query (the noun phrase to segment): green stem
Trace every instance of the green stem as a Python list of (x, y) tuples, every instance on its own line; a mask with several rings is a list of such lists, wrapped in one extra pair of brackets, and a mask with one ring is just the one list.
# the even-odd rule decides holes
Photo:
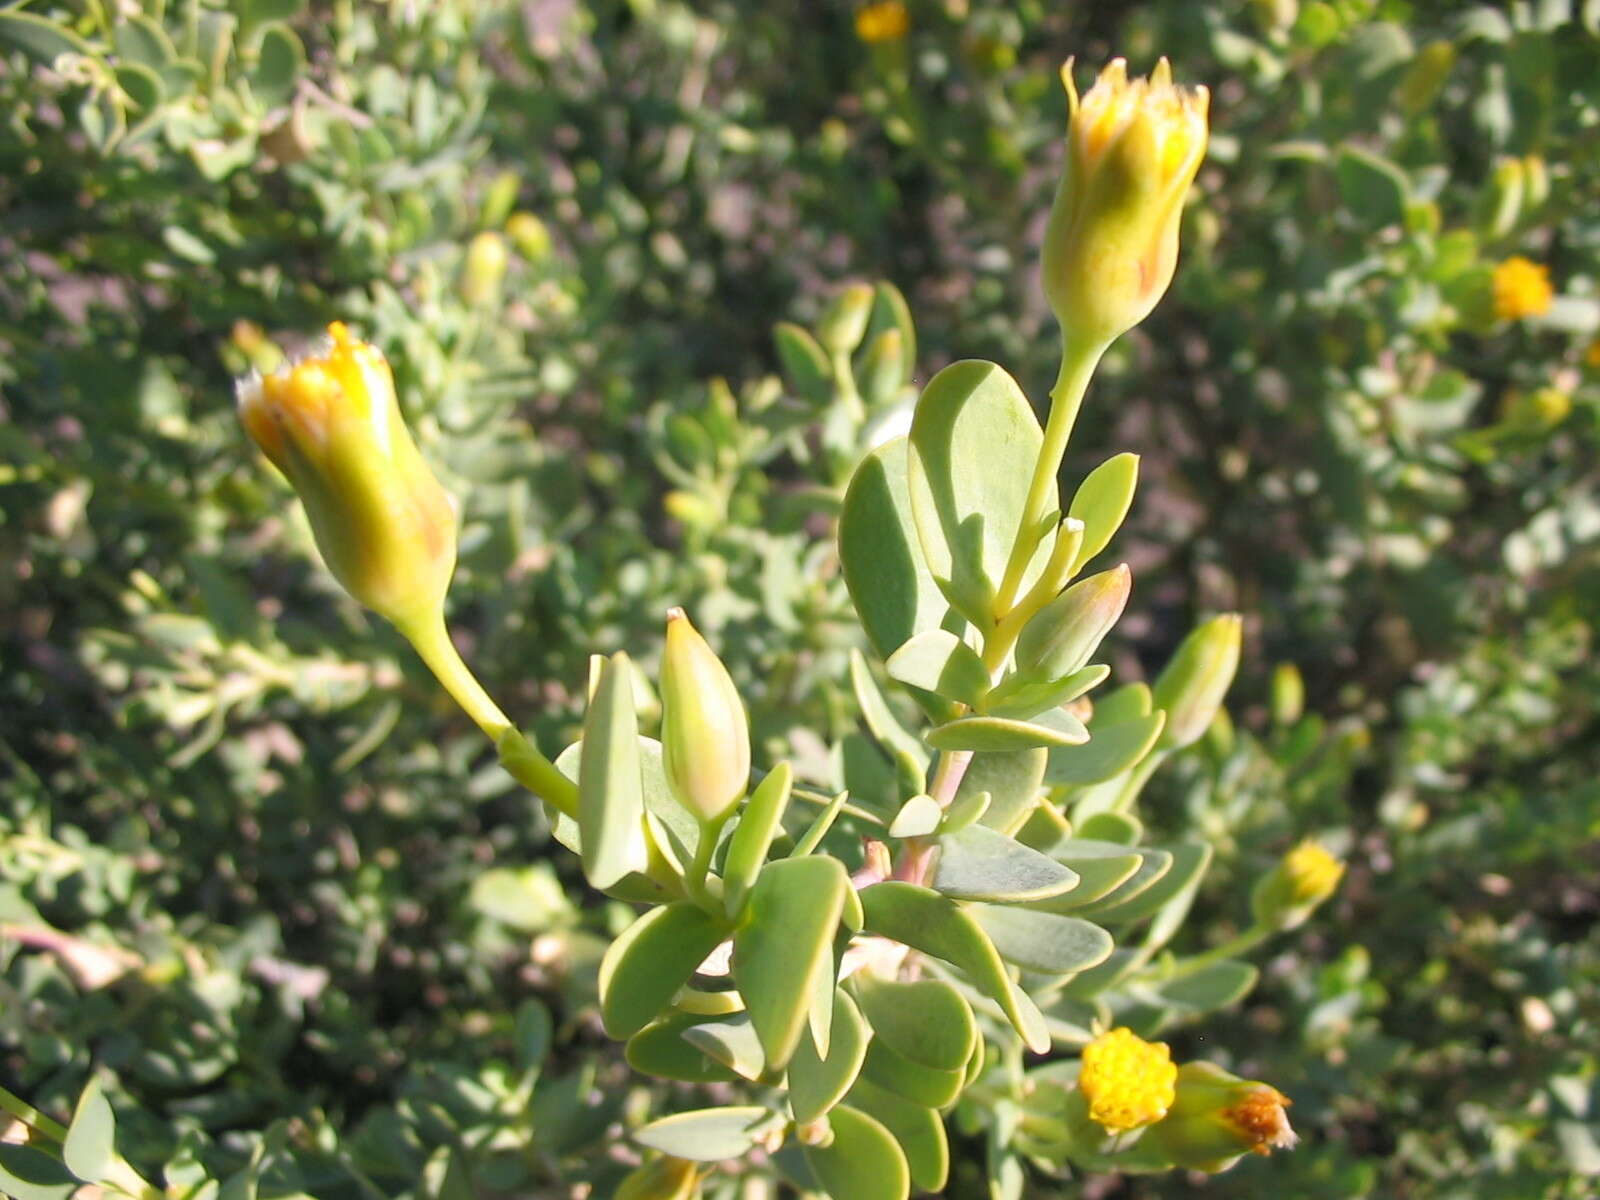
[(1248, 952), (1269, 938), (1275, 930), (1271, 927), (1256, 924), (1220, 945), (1179, 963), (1168, 975), (1167, 979), (1180, 979), (1193, 974), (1215, 963)]
[(45, 1137), (62, 1144), (67, 1136), (67, 1128), (30, 1105), (4, 1088), (0, 1088), (0, 1109), (22, 1122)]
[(502, 764), (515, 779), (559, 811), (574, 818), (577, 811), (577, 789), (531, 741), (519, 733), (469, 669), (450, 638), (441, 615), (400, 628), (443, 687), (500, 751)]
[(698, 827), (699, 834), (694, 853), (685, 878), (686, 890), (700, 905), (710, 911), (720, 913), (720, 906), (716, 905), (706, 892), (705, 883), (721, 826), (721, 821), (714, 822), (701, 822)]
[(1057, 380), (1051, 391), (1051, 408), (1010, 557), (996, 600), (996, 616), (1001, 619), (1010, 611), (1019, 593), (1025, 572), (1045, 531), (1044, 522), (1051, 515), (1050, 500), (1068, 441), (1090, 379), (1104, 351), (1104, 346), (1087, 347), (1066, 340)]

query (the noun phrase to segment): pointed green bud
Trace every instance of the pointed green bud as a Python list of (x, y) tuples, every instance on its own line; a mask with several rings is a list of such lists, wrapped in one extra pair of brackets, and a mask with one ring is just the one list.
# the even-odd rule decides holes
[(1124, 611), (1131, 589), (1131, 573), (1125, 564), (1077, 582), (1039, 611), (1024, 627), (1018, 639), (1017, 662), (1020, 670), (1045, 679), (1062, 679), (1084, 667)]
[(1165, 710), (1168, 716), (1157, 750), (1175, 750), (1196, 742), (1211, 724), (1236, 673), (1239, 662), (1242, 636), (1242, 621), (1238, 614), (1223, 614), (1206, 621), (1189, 634), (1158, 679), (1153, 689), (1155, 706)]
[(1259, 924), (1276, 929), (1291, 929), (1301, 924), (1337, 890), (1345, 869), (1344, 864), (1315, 840), (1305, 839), (1289, 851), (1273, 870), (1259, 880), (1252, 892), (1252, 913)]
[(865, 333), (874, 298), (873, 288), (866, 284), (851, 284), (828, 306), (817, 326), (818, 340), (829, 353), (836, 355), (847, 355), (852, 353), (860, 343)]
[(665, 774), (675, 799), (703, 823), (721, 822), (744, 794), (750, 777), (751, 757), (748, 722), (743, 703), (726, 669), (680, 607), (669, 611), (661, 678), (662, 738)]
[(1262, 1082), (1244, 1080), (1210, 1063), (1193, 1061), (1178, 1068), (1173, 1103), (1164, 1118), (1146, 1130), (1144, 1144), (1160, 1150), (1175, 1166), (1215, 1173), (1229, 1168), (1245, 1153), (1269, 1154), (1273, 1148), (1292, 1148), (1298, 1140), (1283, 1110), (1291, 1103), (1280, 1091)]
[(470, 305), (477, 306), (487, 304), (499, 298), (509, 262), (509, 252), (504, 238), (498, 233), (486, 231), (478, 233), (469, 243), (464, 260), (459, 289), (462, 299)]
[(1271, 688), (1271, 710), (1274, 723), (1281, 726), (1289, 726), (1298, 722), (1304, 711), (1305, 695), (1303, 677), (1294, 663), (1285, 662), (1277, 665), (1273, 674)]
[(879, 407), (893, 402), (907, 383), (903, 366), (903, 337), (898, 329), (890, 328), (877, 335), (869, 344), (859, 372), (859, 386), (864, 399), (870, 407)]
[(551, 236), (545, 223), (532, 212), (514, 212), (506, 223), (505, 232), (524, 259), (533, 264), (539, 264), (549, 255), (551, 248)]

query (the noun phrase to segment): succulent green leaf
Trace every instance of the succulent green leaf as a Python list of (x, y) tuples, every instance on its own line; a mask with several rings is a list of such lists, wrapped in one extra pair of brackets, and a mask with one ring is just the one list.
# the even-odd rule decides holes
[(917, 342), (914, 322), (908, 305), (903, 295), (894, 284), (882, 280), (875, 286), (872, 306), (864, 340), (870, 346), (878, 336), (892, 330), (898, 334), (899, 341), (898, 348), (901, 355), (901, 376), (909, 381), (915, 373)]
[(726, 926), (686, 900), (647, 911), (613, 942), (602, 959), (598, 980), (603, 1023), (609, 1035), (618, 1040), (629, 1038), (667, 1009), (674, 996), (727, 933)]
[(876, 740), (892, 756), (905, 762), (902, 773), (925, 774), (929, 759), (926, 749), (897, 719), (879, 688), (863, 655), (853, 649), (850, 660), (852, 687), (865, 722)]
[(908, 378), (903, 366), (902, 338), (898, 330), (888, 329), (870, 338), (857, 375), (859, 388), (863, 398), (869, 407), (880, 408), (893, 402), (904, 387)]
[[(1061, 907), (1080, 907), (1105, 897), (1132, 877), (1140, 869), (1141, 852), (1123, 843), (1081, 838), (1069, 838), (1043, 848), (1050, 856), (1080, 874), (1079, 886), (1066, 896), (1059, 898)], [(1046, 902), (1032, 907), (1051, 912), (1052, 903)]]
[[(0, 1142), (0, 1192), (14, 1200), (67, 1200), (81, 1189), (81, 1182), (71, 1175), (58, 1157), (30, 1145)], [(0, 20), (0, 40), (3, 40), (4, 23)]]
[(789, 1066), (787, 1078), (790, 1103), (796, 1122), (807, 1124), (825, 1114), (839, 1102), (854, 1083), (861, 1069), (872, 1033), (855, 1004), (843, 990), (833, 988), (832, 1034), (827, 1052), (820, 1052), (813, 1038), (803, 1038)]
[(941, 1193), (948, 1179), (950, 1160), (948, 1140), (943, 1122), (937, 1112), (927, 1106), (919, 1105), (881, 1087), (866, 1078), (860, 1078), (847, 1097), (850, 1104), (880, 1122), (897, 1141), (908, 1162), (913, 1186), (924, 1192)]
[[(661, 743), (653, 738), (640, 737), (639, 756), (642, 789), (650, 845), (660, 853), (666, 864), (681, 874), (699, 837), (699, 826), (693, 816), (674, 799), (666, 779)], [(660, 885), (641, 875), (634, 875), (607, 890), (610, 895), (634, 902), (657, 902), (666, 898)], [(582, 837), (578, 822), (558, 813), (554, 826), (555, 839), (575, 853), (582, 855)], [(576, 783), (581, 775), (582, 740), (566, 747), (555, 761), (556, 768)]]
[(773, 332), (775, 346), (784, 375), (795, 394), (813, 404), (821, 405), (827, 403), (832, 394), (832, 370), (826, 353), (814, 337), (805, 329), (792, 323), (783, 322), (776, 325)]
[(854, 977), (854, 986), (863, 1014), (877, 1039), (910, 1062), (936, 1070), (963, 1071), (978, 1038), (977, 1025), (968, 1003), (954, 987), (941, 980), (926, 979), (911, 981), (886, 980), (863, 972)]
[(871, 451), (857, 467), (846, 492), (839, 519), (839, 554), (848, 589), (867, 636), (880, 657), (886, 658), (917, 633), (940, 628), (950, 608), (924, 561), (913, 517), (907, 475), (907, 441), (900, 436)]
[(92, 56), (92, 49), (80, 36), (59, 22), (13, 8), (0, 12), (0, 45), (23, 51), (35, 64), (49, 67), (61, 54), (70, 53)]
[(1096, 701), (1091, 726), (1116, 724), (1150, 714), (1154, 708), (1152, 691), (1148, 685), (1143, 683), (1132, 683), (1118, 688), (1102, 699)]
[(644, 871), (648, 865), (648, 848), (644, 831), (644, 804), (637, 721), (630, 666), (626, 655), (619, 652), (605, 664), (585, 715), (579, 776), (579, 804), (578, 819), (581, 841), (581, 858), (586, 876), (595, 887), (605, 889), (631, 873)]
[[(994, 626), (996, 593), (1022, 520), (1029, 483), (1043, 438), (1031, 405), (1013, 379), (994, 363), (969, 360), (950, 365), (933, 378), (919, 398), (911, 428), (908, 482), (916, 530), (928, 568), (951, 604), (982, 630)], [(1049, 503), (1052, 536), (1042, 538), (1031, 575), (1043, 564), (1053, 543), (1054, 496)]]
[(272, 108), (287, 103), (292, 96), (296, 85), (306, 66), (305, 51), (297, 35), (287, 25), (271, 24), (262, 32), (256, 68), (251, 77), (251, 88), (256, 99), (265, 107)]
[(1060, 710), (1050, 710), (1031, 720), (986, 716), (961, 717), (933, 729), (925, 736), (928, 745), (941, 750), (1014, 751), (1038, 747), (1074, 746), (1090, 740), (1088, 731), (1078, 719)]
[(104, 1094), (100, 1078), (95, 1076), (81, 1094), (61, 1149), (62, 1159), (68, 1169), (79, 1179), (89, 1184), (104, 1181), (117, 1156), (115, 1146), (115, 1115)]
[[(1179, 930), (1194, 900), (1213, 855), (1211, 845), (1203, 843), (1182, 843), (1173, 847), (1174, 865), (1167, 878), (1151, 889), (1157, 895), (1142, 897), (1133, 904), (1151, 903), (1156, 912), (1145, 938), (1147, 950), (1161, 947)], [(1141, 912), (1130, 918), (1113, 913), (1110, 919), (1137, 919)]]
[(734, 934), (733, 975), (766, 1053), (768, 1065), (775, 1070), (787, 1067), (803, 1031), (818, 971), (833, 972), (832, 942), (843, 912), (850, 881), (840, 861), (829, 857), (811, 856), (770, 862), (761, 872), (750, 893), (741, 924)]
[[(1134, 814), (1115, 811), (1095, 811), (1081, 802), (1075, 808), (1074, 816), (1078, 819), (1077, 830), (1084, 838), (1114, 842), (1130, 847), (1138, 845), (1143, 836), (1143, 823)], [(1114, 788), (1120, 785), (1121, 779), (1107, 783), (1107, 788)]]
[(825, 1192), (834, 1200), (906, 1200), (910, 1192), (910, 1175), (906, 1159), (895, 1139), (878, 1121), (847, 1106), (839, 1106), (828, 1117), (833, 1139), (825, 1145), (804, 1147), (805, 1159)]
[(685, 1032), (693, 1027), (711, 1024), (704, 1016), (690, 1013), (670, 1013), (659, 1021), (648, 1026), (629, 1039), (625, 1047), (625, 1059), (634, 1070), (653, 1077), (692, 1083), (731, 1082), (739, 1076), (724, 1063), (684, 1038)]
[(934, 693), (947, 699), (972, 706), (977, 705), (989, 688), (989, 674), (978, 654), (955, 634), (942, 629), (928, 631), (914, 636), (891, 655), (886, 664), (889, 675), (902, 682)]
[(725, 1019), (699, 1022), (684, 1029), (682, 1035), (684, 1041), (738, 1075), (752, 1081), (761, 1079), (767, 1068), (765, 1056), (758, 1036), (747, 1014), (741, 1013)]
[(931, 796), (924, 794), (912, 797), (905, 802), (889, 827), (889, 836), (896, 838), (905, 838), (931, 835), (937, 830), (944, 816), (944, 811)]
[(1137, 482), (1139, 458), (1136, 454), (1124, 453), (1110, 458), (1090, 472), (1076, 490), (1067, 514), (1083, 522), (1084, 536), (1074, 564), (1074, 574), (1104, 550), (1121, 525), (1131, 505)]
[(118, 85), (138, 109), (147, 113), (159, 107), (165, 96), (165, 88), (160, 75), (143, 63), (128, 62), (117, 65), (115, 72)]
[(1114, 949), (1113, 939), (1103, 928), (1082, 919), (1039, 911), (1000, 905), (975, 905), (972, 912), (1003, 958), (1027, 970), (1048, 975), (1072, 974), (1103, 962)]
[(672, 1115), (652, 1122), (635, 1131), (634, 1139), (644, 1146), (678, 1157), (695, 1161), (714, 1162), (741, 1156), (750, 1150), (767, 1129), (776, 1124), (777, 1118), (769, 1109), (758, 1106), (732, 1106), (699, 1110)]
[[(1099, 900), (1072, 908), (1076, 915), (1102, 920), (1106, 913), (1115, 911), (1133, 899), (1143, 894), (1171, 870), (1173, 859), (1171, 852), (1156, 847), (1140, 847), (1137, 852), (1140, 857), (1139, 867), (1119, 885)], [(1035, 906), (1050, 911), (1059, 911), (1068, 906), (1048, 904)]]
[(1158, 742), (1165, 720), (1165, 714), (1159, 710), (1148, 715), (1112, 725), (1091, 724), (1091, 740), (1081, 745), (1055, 748), (1050, 751), (1044, 779), (1051, 784), (1085, 786), (1107, 781), (1142, 762)]
[(998, 1004), (1032, 1050), (1042, 1053), (1050, 1047), (1049, 1034), (1041, 1014), (1029, 998), (1015, 988), (998, 953), (975, 919), (953, 900), (927, 888), (899, 881), (884, 881), (860, 892), (867, 929), (961, 968), (973, 984)]
[(1015, 832), (1037, 805), (1047, 752), (1043, 747), (1007, 752), (981, 752), (973, 754), (956, 794), (955, 803), (960, 803), (964, 798), (981, 793), (990, 794), (990, 803), (980, 820), (982, 824), (1008, 834)]
[[(1172, 847), (1170, 868), (1139, 894), (1118, 902), (1115, 894), (1095, 907), (1092, 912), (1096, 920), (1110, 924), (1128, 923), (1149, 917), (1173, 901), (1184, 902), (1186, 907), (1209, 864), (1212, 852), (1209, 845), (1202, 843), (1181, 843)], [(1148, 849), (1143, 852), (1148, 856), (1153, 852)], [(1081, 915), (1092, 915), (1088, 910)]]
[(984, 825), (975, 825), (939, 839), (940, 851), (932, 883), (934, 890), (957, 899), (1020, 902), (1040, 900), (1071, 891), (1080, 881), (1076, 873), (1051, 857)]
[(1255, 986), (1259, 973), (1253, 965), (1235, 960), (1224, 960), (1206, 966), (1195, 972), (1163, 983), (1155, 989), (1163, 1003), (1195, 1012), (1210, 1012), (1232, 1005), (1245, 997)]
[(936, 1109), (942, 1109), (954, 1101), (965, 1085), (964, 1067), (942, 1070), (914, 1062), (895, 1050), (880, 1038), (874, 1036), (867, 1049), (862, 1074), (882, 1087), (917, 1104)]
[(1050, 709), (1066, 704), (1096, 687), (1110, 675), (1110, 667), (1104, 664), (1091, 664), (1063, 678), (1055, 679), (1035, 679), (1025, 673), (1015, 674), (988, 693), (983, 702), (983, 711), (990, 715), (1028, 720)]
[(992, 801), (990, 794), (986, 792), (962, 794), (950, 804), (940, 825), (940, 832), (944, 834), (955, 834), (977, 823), (987, 811)]
[(723, 873), (725, 907), (731, 918), (737, 915), (770, 850), (772, 842), (779, 829), (792, 792), (793, 772), (788, 762), (779, 762), (754, 790), (741, 813), (729, 842)]

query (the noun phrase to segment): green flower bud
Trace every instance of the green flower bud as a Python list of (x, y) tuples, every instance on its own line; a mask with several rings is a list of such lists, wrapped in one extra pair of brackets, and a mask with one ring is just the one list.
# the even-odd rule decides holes
[(516, 212), (506, 221), (505, 232), (522, 256), (531, 264), (539, 264), (549, 255), (552, 239), (544, 222), (534, 214), (527, 212)]
[(1252, 910), (1257, 923), (1277, 929), (1290, 929), (1302, 924), (1314, 910), (1333, 895), (1342, 879), (1345, 865), (1314, 840), (1306, 839), (1288, 852), (1272, 871), (1258, 881), (1252, 893)]
[(675, 799), (704, 823), (720, 822), (745, 793), (752, 767), (748, 723), (743, 703), (727, 670), (679, 607), (669, 611), (661, 679), (662, 739), (665, 774)]
[(874, 291), (870, 285), (857, 283), (848, 286), (829, 306), (817, 326), (817, 338), (830, 354), (845, 355), (852, 353), (860, 343), (865, 333), (874, 297)]
[(1522, 212), (1525, 170), (1521, 160), (1512, 158), (1502, 159), (1496, 166), (1488, 186), (1478, 200), (1478, 222), (1486, 237), (1493, 239), (1502, 238), (1514, 228)]
[(1273, 1148), (1291, 1148), (1298, 1140), (1283, 1111), (1291, 1103), (1283, 1094), (1265, 1083), (1244, 1080), (1208, 1062), (1191, 1062), (1178, 1068), (1174, 1099), (1166, 1117), (1145, 1131), (1145, 1144), (1160, 1151), (1176, 1166), (1214, 1173), (1227, 1169), (1246, 1153), (1269, 1154)]
[(1124, 59), (1110, 62), (1080, 103), (1067, 62), (1061, 73), (1071, 104), (1066, 169), (1053, 205), (1043, 247), (1042, 274), (1043, 288), (1069, 341), (1088, 349), (1102, 347), (1145, 318), (1168, 288), (1176, 266), (1181, 207), (1206, 150), (1209, 94), (1205, 88), (1181, 89), (1173, 86), (1169, 65), (1163, 57), (1149, 78), (1128, 82)]
[(1294, 663), (1283, 662), (1277, 665), (1273, 674), (1271, 686), (1271, 710), (1274, 723), (1283, 726), (1293, 725), (1303, 716), (1305, 696), (1303, 677)]
[(1084, 667), (1124, 611), (1131, 589), (1131, 573), (1125, 563), (1111, 570), (1088, 577), (1065, 590), (1030, 619), (1017, 640), (1017, 662), (1020, 669), (1046, 679), (1061, 679)]
[(695, 1163), (675, 1157), (664, 1157), (635, 1169), (627, 1175), (615, 1193), (615, 1200), (691, 1200), (698, 1192), (700, 1172)]
[(1154, 706), (1166, 710), (1167, 720), (1157, 749), (1174, 750), (1190, 745), (1203, 735), (1217, 712), (1236, 673), (1240, 657), (1242, 622), (1238, 614), (1222, 614), (1203, 623), (1188, 635), (1154, 685)]
[(330, 571), (355, 599), (407, 631), (441, 620), (443, 601), (456, 559), (456, 517), (451, 501), (418, 452), (401, 416), (388, 363), (376, 348), (353, 338), (342, 322), (328, 326), (332, 344), (325, 354), (239, 386), (239, 416), (251, 438), (291, 483), (303, 502), (319, 550)]
[(497, 233), (485, 231), (478, 234), (469, 243), (464, 261), (460, 283), (460, 295), (470, 305), (484, 305), (498, 298), (508, 265), (509, 255), (504, 239)]

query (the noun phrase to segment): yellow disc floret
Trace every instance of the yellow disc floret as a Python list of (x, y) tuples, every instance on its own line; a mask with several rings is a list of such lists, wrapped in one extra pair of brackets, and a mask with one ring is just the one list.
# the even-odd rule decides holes
[(1084, 1048), (1078, 1086), (1086, 1099), (1090, 1117), (1111, 1133), (1121, 1133), (1146, 1126), (1163, 1118), (1174, 1100), (1177, 1069), (1165, 1043), (1148, 1043), (1123, 1026), (1099, 1035)]
[(1513, 256), (1503, 261), (1494, 269), (1493, 278), (1494, 311), (1497, 317), (1506, 320), (1517, 320), (1525, 317), (1542, 315), (1550, 310), (1554, 295), (1547, 267), (1520, 256)]

